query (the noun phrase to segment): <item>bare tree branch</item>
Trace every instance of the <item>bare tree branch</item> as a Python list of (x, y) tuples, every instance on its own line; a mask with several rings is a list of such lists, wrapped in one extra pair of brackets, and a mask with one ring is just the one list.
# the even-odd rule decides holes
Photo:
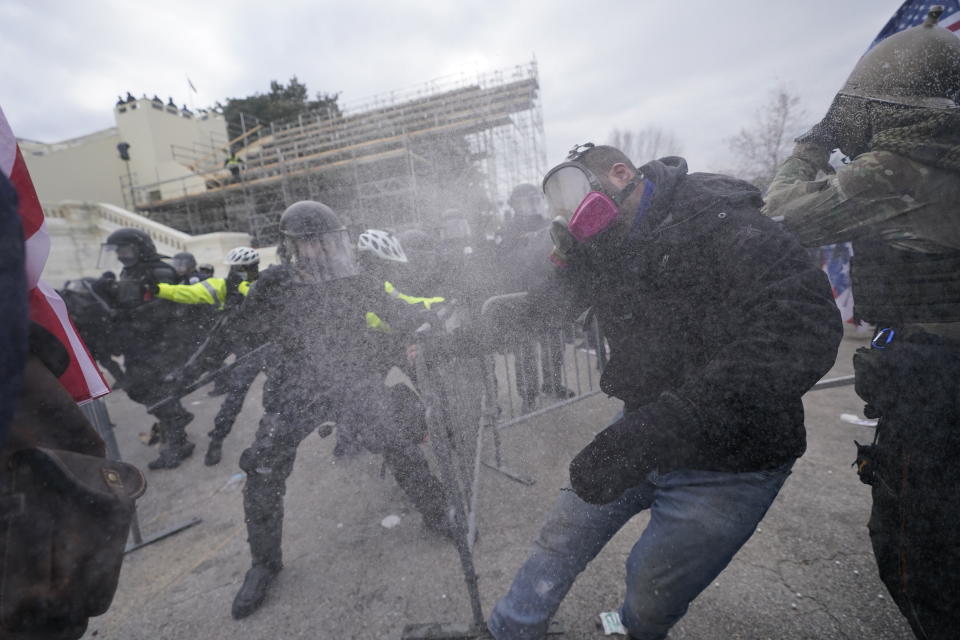
[(751, 128), (742, 128), (738, 134), (726, 140), (728, 145), (737, 158), (738, 173), (762, 189), (769, 184), (780, 165), (786, 158), (792, 149), (793, 139), (802, 132), (805, 112), (801, 105), (799, 96), (791, 93), (785, 86), (781, 85), (770, 92), (768, 102), (755, 112), (755, 122)]
[(671, 155), (680, 155), (682, 151), (682, 145), (674, 134), (655, 125), (651, 125), (637, 131), (615, 128), (611, 133), (607, 143), (621, 150), (638, 166), (658, 158)]

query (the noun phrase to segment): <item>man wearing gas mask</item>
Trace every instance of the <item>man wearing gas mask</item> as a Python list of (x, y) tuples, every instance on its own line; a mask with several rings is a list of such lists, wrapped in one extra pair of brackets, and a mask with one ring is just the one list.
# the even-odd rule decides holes
[(489, 626), (497, 640), (542, 638), (552, 616), (579, 573), (632, 517), (650, 508), (650, 522), (631, 551), (626, 563), (626, 595), (619, 614), (631, 637), (644, 640), (663, 639), (694, 598), (715, 579), (754, 531), (806, 446), (801, 396), (832, 366), (843, 331), (825, 275), (811, 263), (805, 250), (787, 232), (761, 215), (758, 189), (740, 180), (713, 174), (688, 174), (684, 159), (670, 156), (636, 168), (620, 150), (605, 146), (581, 145), (547, 174), (542, 185), (554, 218), (552, 262), (557, 266), (544, 283), (530, 288), (529, 310), (575, 317), (591, 306), (610, 345), (610, 360), (600, 381), (603, 391), (624, 401), (624, 412), (579, 453), (570, 464), (571, 487), (562, 491), (509, 591), (495, 606)]
[[(183, 363), (191, 346), (182, 339), (176, 306), (168, 301), (156, 299), (152, 292), (161, 284), (175, 284), (179, 279), (173, 267), (163, 261), (149, 235), (139, 229), (123, 228), (110, 234), (101, 248), (101, 262), (119, 262), (123, 267), (109, 301), (118, 311), (114, 321), (116, 339), (120, 342), (119, 349), (123, 356), (126, 373), (124, 389), (131, 400), (146, 406), (153, 405), (171, 394), (170, 385), (163, 384), (164, 376)], [(194, 417), (178, 402), (171, 402), (155, 410), (160, 436), (160, 452), (158, 458), (147, 465), (152, 469), (174, 468), (193, 453), (194, 444), (188, 441), (185, 427)]]
[(359, 272), (353, 241), (333, 210), (319, 202), (303, 201), (289, 206), (280, 219), (281, 240), (277, 251), (282, 263), (264, 271), (240, 308), (234, 333), (242, 337), (248, 349), (272, 341), (276, 346), (275, 356), (265, 364), (264, 413), (252, 445), (241, 454), (240, 466), (248, 474), (244, 492), (244, 509), (253, 564), (233, 602), (232, 615), (239, 620), (259, 608), (276, 574), (282, 569), (281, 550), (283, 507), (286, 479), (292, 471), (298, 444), (321, 425), (321, 435), (329, 435), (332, 422), (355, 426), (364, 447), (381, 454), (396, 480), (420, 512), (427, 527), (444, 533), (449, 524), (442, 485), (431, 473), (417, 441), (406, 436), (402, 425), (397, 425), (384, 382), (389, 353), (404, 357), (403, 332), (424, 322), (413, 307), (386, 294), (383, 281)]
[[(857, 464), (861, 479), (872, 486), (873, 507), (869, 527), (880, 576), (918, 638), (954, 638), (960, 618), (960, 472), (957, 462), (960, 451), (960, 205), (960, 38), (936, 23), (943, 7), (934, 7), (924, 24), (887, 37), (861, 58), (823, 120), (799, 140), (792, 155), (782, 165), (767, 194), (766, 215), (781, 216), (786, 227), (807, 247), (852, 240), (854, 257), (851, 266), (856, 316), (876, 325), (878, 332), (870, 347), (859, 349), (854, 357), (856, 392), (866, 402), (865, 415), (879, 419), (874, 445), (859, 447)], [(834, 148), (850, 159), (834, 173), (826, 162)]]

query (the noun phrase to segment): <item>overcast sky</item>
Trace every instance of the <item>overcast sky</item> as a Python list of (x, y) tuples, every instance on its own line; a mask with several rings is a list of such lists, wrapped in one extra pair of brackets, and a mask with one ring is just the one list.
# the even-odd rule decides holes
[[(613, 127), (635, 129), (655, 124), (677, 135), (693, 170), (720, 169), (732, 164), (725, 140), (753, 121), (755, 111), (781, 82), (800, 96), (812, 122), (819, 119), (854, 64), (902, 0), (769, 0), (765, 2), (701, 0), (564, 1), (347, 0), (342, 2), (281, 0), (223, 1), (6, 0), (0, 4), (0, 103), (17, 136), (51, 142), (114, 126), (112, 107), (118, 94), (155, 94), (199, 106), (268, 89), (269, 81), (297, 76), (311, 91), (338, 92), (347, 105), (379, 92), (409, 88), (438, 76), (508, 67), (538, 59), (549, 164), (557, 163), (574, 142), (606, 141)], [(188, 92), (187, 75), (199, 91), (195, 97)]]

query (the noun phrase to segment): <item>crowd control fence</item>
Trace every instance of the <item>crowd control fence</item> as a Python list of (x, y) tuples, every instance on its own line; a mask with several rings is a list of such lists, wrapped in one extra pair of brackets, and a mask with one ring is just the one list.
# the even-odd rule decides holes
[[(518, 293), (489, 298), (476, 313), (457, 308), (446, 317), (438, 316), (418, 332), (415, 377), (426, 411), (426, 421), (441, 480), (446, 488), (453, 522), (454, 537), (471, 605), (473, 629), (483, 630), (484, 620), (472, 551), (478, 533), (477, 508), (482, 470), (494, 470), (522, 484), (533, 484), (532, 478), (507, 466), (499, 430), (517, 426), (533, 417), (543, 415), (599, 393), (599, 380), (606, 363), (606, 345), (595, 319), (589, 316), (572, 323), (550, 323), (520, 332), (502, 332), (495, 319), (504, 317), (512, 304), (521, 303), (526, 294)], [(403, 638), (449, 637), (432, 625), (408, 625)], [(491, 447), (484, 446), (489, 437)]]

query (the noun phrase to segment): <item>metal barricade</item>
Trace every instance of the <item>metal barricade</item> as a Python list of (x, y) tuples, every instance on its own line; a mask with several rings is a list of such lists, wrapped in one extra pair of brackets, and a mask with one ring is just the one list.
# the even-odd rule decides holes
[[(521, 300), (524, 293), (489, 298), (476, 318), (459, 309), (446, 318), (439, 315), (417, 333), (416, 382), (425, 406), (427, 426), (453, 518), (453, 535), (471, 604), (474, 631), (482, 631), (485, 623), (481, 605), (472, 548), (477, 538), (477, 509), (482, 467), (490, 468), (522, 484), (533, 485), (533, 480), (504, 466), (499, 430), (596, 395), (606, 359), (605, 342), (594, 319), (581, 322), (546, 327), (541, 331), (489, 340), (494, 331), (483, 325), (498, 304)], [(484, 462), (484, 438), (489, 430), (493, 440), (493, 462)], [(419, 637), (429, 625), (411, 625), (405, 631), (404, 638)]]
[[(529, 419), (592, 396), (600, 392), (599, 382), (606, 364), (607, 346), (595, 317), (588, 315), (586, 319), (546, 326), (526, 336), (512, 338), (491, 355), (496, 383), (496, 402), (500, 408), (497, 423), (499, 429), (515, 426)], [(489, 299), (485, 306), (498, 299), (506, 296)]]

